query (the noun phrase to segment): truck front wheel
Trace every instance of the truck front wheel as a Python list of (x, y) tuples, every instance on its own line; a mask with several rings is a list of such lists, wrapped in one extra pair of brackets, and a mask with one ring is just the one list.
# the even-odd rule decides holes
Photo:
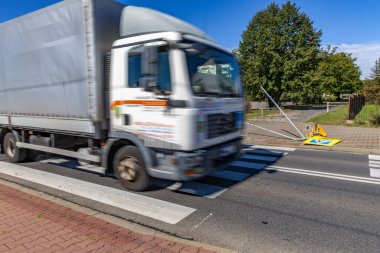
[(152, 180), (146, 171), (144, 161), (138, 148), (134, 146), (125, 146), (120, 149), (116, 152), (113, 162), (113, 169), (121, 184), (126, 188), (133, 191), (142, 191), (148, 189)]
[(3, 142), (4, 151), (8, 160), (13, 163), (19, 163), (25, 161), (27, 157), (27, 150), (18, 148), (16, 145), (16, 138), (12, 132), (10, 132), (5, 135)]

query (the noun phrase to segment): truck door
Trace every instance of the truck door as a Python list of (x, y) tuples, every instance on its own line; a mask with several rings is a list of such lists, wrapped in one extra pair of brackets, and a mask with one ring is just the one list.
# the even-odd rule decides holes
[(134, 134), (144, 140), (145, 145), (152, 147), (174, 149), (178, 143), (177, 136), (175, 129), (177, 119), (174, 112), (169, 105), (170, 96), (173, 92), (169, 58), (170, 51), (168, 46), (134, 46), (125, 52), (125, 58), (124, 66), (126, 75), (120, 79), (125, 80), (125, 85), (116, 85), (112, 88), (111, 103), (111, 121), (112, 129), (126, 131)]

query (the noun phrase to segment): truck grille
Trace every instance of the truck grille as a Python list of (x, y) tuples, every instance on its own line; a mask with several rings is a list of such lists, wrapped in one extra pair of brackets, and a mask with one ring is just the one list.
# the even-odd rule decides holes
[(220, 113), (222, 114), (212, 114), (207, 116), (208, 118), (207, 123), (208, 121), (208, 136), (207, 134), (208, 139), (216, 138), (217, 137), (234, 132), (238, 130), (235, 126), (235, 117), (234, 113), (230, 113), (226, 114)]

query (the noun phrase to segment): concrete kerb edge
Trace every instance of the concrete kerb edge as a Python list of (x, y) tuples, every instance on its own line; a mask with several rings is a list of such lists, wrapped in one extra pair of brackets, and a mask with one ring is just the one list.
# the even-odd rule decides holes
[(318, 146), (312, 146), (301, 144), (296, 148), (298, 148), (308, 150), (323, 150), (327, 151), (346, 152), (350, 153), (367, 154), (380, 154), (380, 149), (376, 149), (356, 148), (348, 147), (334, 146), (330, 147)]
[[(370, 149), (362, 148), (342, 147), (338, 145), (330, 147), (325, 146), (309, 145), (302, 144), (294, 145), (287, 145), (289, 146), (283, 145), (275, 145), (279, 147), (281, 147), (280, 146), (293, 148), (307, 150), (329, 151), (353, 153), (362, 154), (371, 154), (380, 155), (380, 149)], [(259, 145), (274, 146), (272, 145), (268, 145), (260, 143), (256, 143), (254, 144), (245, 142), (245, 144), (250, 145)]]
[(0, 184), (16, 189), (31, 195), (37, 197), (47, 200), (59, 205), (66, 207), (83, 214), (92, 216), (105, 221), (124, 228), (140, 234), (153, 236), (172, 241), (196, 247), (202, 248), (206, 250), (215, 251), (219, 253), (238, 253), (238, 251), (226, 249), (215, 246), (193, 241), (188, 240), (169, 235), (155, 230), (150, 228), (145, 227), (126, 220), (104, 213), (85, 207), (79, 205), (39, 191), (11, 182), (7, 181), (3, 179), (0, 179)]
[(258, 145), (273, 146), (282, 147), (280, 146), (287, 147), (300, 149), (309, 150), (329, 151), (344, 152), (352, 153), (365, 154), (371, 154), (380, 155), (380, 149), (359, 148), (340, 146), (339, 143), (337, 145), (330, 147), (325, 146), (309, 145), (303, 144), (303, 142), (295, 141), (290, 145), (285, 145), (280, 143), (276, 144), (272, 143), (269, 144), (260, 142), (258, 143), (254, 143), (253, 139), (255, 139), (251, 136), (245, 134), (243, 143), (247, 145)]

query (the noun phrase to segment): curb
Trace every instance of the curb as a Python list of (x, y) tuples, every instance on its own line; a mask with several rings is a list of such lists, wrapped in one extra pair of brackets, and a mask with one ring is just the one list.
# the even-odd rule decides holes
[(311, 150), (322, 150), (326, 151), (345, 152), (349, 153), (368, 154), (376, 154), (380, 155), (380, 150), (378, 149), (371, 149), (361, 148), (345, 147), (335, 146), (329, 147), (315, 146), (300, 144), (300, 145), (296, 147), (300, 149)]
[(261, 142), (255, 143), (252, 141), (253, 137), (247, 137), (247, 135), (244, 139), (243, 143), (249, 145), (261, 145), (270, 146), (287, 147), (300, 149), (307, 150), (330, 151), (341, 152), (353, 153), (364, 154), (371, 154), (380, 155), (380, 149), (359, 148), (349, 147), (339, 146), (339, 144), (336, 145), (331, 147), (323, 146), (310, 145), (306, 145), (301, 142), (302, 143), (296, 143), (295, 141), (294, 145), (284, 145), (284, 143), (279, 143), (277, 144), (272, 142), (270, 143)]
[(0, 179), (0, 184), (7, 186), (26, 193), (52, 202), (59, 205), (69, 208), (73, 210), (93, 217), (110, 223), (116, 225), (140, 234), (153, 236), (162, 238), (167, 240), (201, 248), (207, 250), (214, 251), (218, 253), (238, 253), (238, 251), (221, 248), (216, 246), (210, 245), (203, 243), (183, 239), (160, 232), (150, 228), (145, 227), (123, 219), (82, 206), (59, 198), (48, 194), (31, 189), (15, 183)]

